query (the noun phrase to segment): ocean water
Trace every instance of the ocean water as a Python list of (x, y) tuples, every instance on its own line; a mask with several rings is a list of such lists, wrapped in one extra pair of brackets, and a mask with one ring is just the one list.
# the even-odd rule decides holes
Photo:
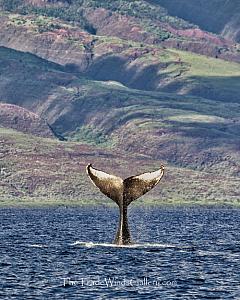
[(129, 222), (133, 239), (135, 243), (128, 247), (120, 247), (112, 244), (118, 221), (118, 209), (106, 207), (90, 208), (69, 208), (60, 207), (56, 208), (27, 209), (11, 208), (0, 209), (0, 299), (126, 299), (230, 299), (240, 299), (240, 209), (220, 208), (129, 208)]

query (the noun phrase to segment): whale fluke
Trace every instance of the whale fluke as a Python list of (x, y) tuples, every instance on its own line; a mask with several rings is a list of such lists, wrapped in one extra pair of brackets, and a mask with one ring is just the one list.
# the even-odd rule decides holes
[(123, 180), (119, 177), (105, 173), (105, 172), (93, 168), (91, 164), (90, 163), (87, 167), (87, 173), (89, 176), (94, 185), (98, 187), (103, 194), (104, 194), (115, 202), (119, 205), (120, 202), (123, 194)]
[(123, 180), (119, 177), (105, 173), (105, 172), (93, 168), (90, 163), (86, 168), (87, 173), (94, 185), (98, 187), (100, 191), (115, 202), (119, 207), (120, 212), (119, 227), (114, 242), (119, 245), (124, 244), (131, 244), (131, 239), (130, 232), (128, 227), (127, 214), (127, 208), (129, 204), (133, 201), (137, 199), (149, 191), (158, 184), (162, 177), (164, 173), (164, 168), (162, 165), (159, 170), (153, 172), (149, 172), (127, 178)]
[(137, 199), (149, 191), (158, 184), (162, 177), (164, 173), (164, 168), (162, 165), (158, 171), (145, 173), (135, 176), (130, 177), (124, 180), (123, 185), (124, 185), (123, 190), (124, 195), (124, 199), (127, 205), (128, 205), (133, 201)]

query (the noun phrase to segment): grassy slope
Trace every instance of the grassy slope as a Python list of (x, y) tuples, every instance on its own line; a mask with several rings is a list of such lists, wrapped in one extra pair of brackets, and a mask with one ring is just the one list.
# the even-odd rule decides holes
[[(111, 201), (102, 196), (90, 182), (85, 173), (85, 167), (87, 163), (91, 162), (96, 166), (114, 173), (126, 177), (138, 172), (157, 168), (162, 161), (154, 160), (138, 155), (127, 155), (119, 151), (114, 153), (94, 147), (73, 143), (67, 143), (31, 136), (7, 129), (0, 128), (1, 143), (0, 141), (1, 157), (0, 206), (17, 205), (74, 205), (97, 204), (112, 205)], [(160, 185), (140, 200), (136, 201), (136, 205), (145, 203), (150, 205), (173, 204), (228, 204), (239, 205), (239, 200), (236, 193), (237, 187), (237, 181), (233, 176), (226, 179), (226, 175), (218, 175), (184, 169), (166, 164), (166, 174)], [(134, 166), (130, 171), (129, 165)]]
[[(12, 51), (12, 59), (5, 53), (10, 50), (2, 49), (2, 84), (8, 81), (9, 91), (3, 84), (1, 98), (8, 102), (12, 102), (26, 107), (45, 117), (56, 132), (76, 141), (82, 141), (103, 147), (114, 147), (131, 152), (145, 153), (156, 159), (162, 158), (178, 165), (196, 168), (221, 171), (222, 164), (230, 169), (230, 174), (236, 174), (238, 163), (237, 147), (239, 140), (239, 122), (238, 118), (239, 100), (237, 81), (239, 74), (239, 66), (236, 64), (177, 51), (173, 50), (166, 50), (162, 55), (163, 59), (168, 60), (178, 57), (189, 67), (185, 73), (175, 78), (169, 69), (163, 80), (164, 90), (168, 84), (181, 84), (179, 94), (190, 93), (187, 86), (206, 87), (220, 101), (189, 96), (147, 91), (134, 90), (113, 82), (93, 81), (71, 75), (65, 72), (57, 65), (47, 63), (33, 56)], [(220, 89), (218, 76), (219, 71), (225, 75), (221, 77), (222, 84)], [(12, 85), (16, 82), (14, 93), (12, 95)], [(206, 75), (212, 75), (212, 80)], [(174, 69), (173, 74), (179, 71)], [(36, 88), (31, 87), (37, 84)], [(144, 143), (140, 142), (144, 139)]]
[[(215, 57), (215, 55), (231, 61), (239, 61), (239, 53), (236, 48), (238, 46), (231, 42), (224, 42), (217, 36), (202, 32), (204, 37), (195, 37), (194, 30), (198, 27), (176, 17), (168, 15), (167, 10), (160, 6), (150, 4), (149, 1), (91, 1), (87, 0), (81, 1), (71, 1), (70, 5), (43, 4), (42, 1), (35, 1), (35, 5), (30, 5), (28, 1), (10, 1), (2, 0), (0, 3), (0, 8), (23, 14), (23, 16), (13, 15), (13, 20), (16, 25), (21, 26), (34, 25), (35, 29), (41, 33), (62, 28), (62, 23), (66, 22), (83, 29), (89, 33), (95, 35), (99, 35), (116, 36), (124, 39), (142, 43), (153, 44), (160, 44), (164, 41), (167, 41), (166, 45), (181, 49), (189, 49), (194, 52), (204, 54)], [(34, 19), (33, 14), (37, 15), (37, 20), (32, 22), (30, 16)], [(6, 13), (5, 10), (2, 14)]]
[(204, 56), (202, 55), (198, 55), (188, 52), (176, 50), (169, 50), (173, 53), (180, 57), (181, 61), (182, 61), (188, 66), (188, 70), (179, 77), (174, 79), (175, 81), (171, 87), (171, 82), (168, 87), (168, 91), (172, 89), (174, 90), (174, 86), (176, 82), (180, 83), (180, 91), (176, 90), (174, 91), (183, 94), (190, 94), (202, 96), (211, 99), (217, 100), (221, 100), (227, 102), (238, 102), (239, 104), (240, 98), (239, 93), (240, 65), (237, 63), (228, 62), (221, 60)]
[[(80, 32), (78, 28), (53, 18), (36, 16), (30, 16), (11, 15), (7, 14), (4, 25), (19, 33), (11, 38), (11, 31), (7, 37), (9, 43), (22, 51), (27, 47), (28, 51), (36, 52), (37, 54), (50, 60), (55, 61), (63, 65), (69, 62), (73, 68), (68, 71), (75, 71), (79, 68), (92, 79), (103, 80), (114, 80), (119, 81), (132, 88), (147, 90), (156, 90), (201, 96), (212, 99), (224, 100), (232, 98), (232, 94), (238, 101), (240, 96), (236, 93), (239, 74), (239, 64), (230, 63), (217, 59), (207, 58), (203, 56), (177, 50), (173, 50), (169, 51), (158, 46), (148, 45), (120, 39), (115, 37), (95, 36)], [(26, 33), (30, 40), (35, 39), (37, 43), (23, 44), (21, 38), (26, 39)], [(70, 28), (74, 33), (59, 33), (59, 30), (67, 30)], [(42, 26), (46, 26), (46, 30), (41, 34)], [(77, 29), (77, 37), (73, 37), (76, 32)], [(43, 42), (47, 44), (42, 48)]]
[[(133, 90), (114, 82), (93, 81), (75, 77), (60, 71), (58, 65), (47, 64), (33, 56), (12, 51), (1, 49), (5, 55), (8, 73), (2, 72), (2, 77), (19, 82), (14, 94), (17, 100), (23, 88), (28, 97), (19, 104), (31, 107), (46, 116), (51, 125), (59, 132), (78, 142), (60, 142), (33, 137), (1, 128), (1, 163), (6, 173), (1, 179), (1, 198), (17, 202), (19, 198), (24, 203), (66, 203), (92, 203), (101, 196), (91, 187), (86, 178), (84, 168), (89, 161), (104, 169), (114, 172), (117, 168), (122, 176), (128, 176), (138, 172), (156, 168), (164, 161), (167, 166), (166, 179), (162, 188), (158, 189), (145, 198), (148, 203), (161, 203), (166, 201), (170, 203), (187, 202), (237, 202), (237, 175), (239, 156), (237, 150), (239, 135), (237, 119), (239, 103), (235, 102), (229, 103), (196, 97), (157, 92)], [(21, 64), (16, 67), (15, 60), (19, 61), (20, 57), (24, 60), (25, 77), (28, 73), (35, 82), (34, 74), (42, 70), (41, 78), (45, 79), (43, 85), (40, 80), (36, 81), (42, 87), (41, 98), (36, 93), (32, 94), (28, 79), (21, 80), (22, 73)], [(233, 68), (234, 64), (223, 62), (227, 74), (232, 75), (239, 70)], [(194, 72), (194, 57), (187, 55), (186, 59), (192, 64), (191, 77)], [(70, 82), (58, 81), (59, 77), (68, 78)], [(15, 67), (13, 74), (9, 65), (9, 59)], [(46, 75), (50, 72), (52, 81), (46, 81)], [(55, 86), (50, 89), (48, 83), (52, 86), (55, 81)], [(134, 167), (129, 171), (129, 164)], [(28, 68), (35, 70), (33, 74)], [(186, 55), (182, 52), (178, 55)], [(217, 60), (213, 60), (213, 66)], [(227, 169), (223, 175), (223, 169)]]
[[(42, 0), (35, 1), (35, 5), (29, 5), (29, 0), (14, 1), (16, 0), (1, 0), (0, 5), (4, 10), (17, 11), (24, 13), (28, 12), (33, 12), (50, 16), (58, 17), (64, 20), (69, 21), (73, 21), (78, 22), (87, 29), (89, 25), (87, 21), (83, 16), (83, 11), (88, 8), (96, 9), (101, 8), (124, 15), (128, 15), (142, 19), (148, 19), (168, 22), (173, 25), (177, 25), (181, 28), (190, 28), (194, 27), (194, 25), (176, 17), (171, 17), (168, 15), (166, 10), (162, 7), (151, 5), (146, 1), (143, 0), (130, 2), (126, 0), (117, 1), (105, 0), (104, 1), (98, 0), (99, 1), (85, 0), (80, 1), (78, 0), (72, 0), (70, 5), (62, 5), (58, 6), (49, 4), (50, 5), (42, 5)], [(63, 3), (63, 0), (58, 2)]]

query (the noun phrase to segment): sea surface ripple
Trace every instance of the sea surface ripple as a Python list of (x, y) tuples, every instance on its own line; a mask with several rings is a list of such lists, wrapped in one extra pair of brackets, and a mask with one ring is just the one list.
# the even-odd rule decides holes
[(129, 211), (129, 221), (134, 244), (129, 246), (121, 247), (112, 244), (118, 222), (118, 209), (105, 207), (81, 208), (61, 207), (49, 208), (0, 208), (0, 222), (1, 226), (0, 237), (0, 299), (141, 299), (188, 300), (197, 299), (240, 299), (240, 210), (232, 208), (182, 208), (178, 207), (144, 208), (131, 207)]

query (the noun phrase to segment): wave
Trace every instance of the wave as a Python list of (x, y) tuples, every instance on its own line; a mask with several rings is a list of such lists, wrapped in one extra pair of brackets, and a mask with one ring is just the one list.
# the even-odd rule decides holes
[(46, 248), (47, 246), (48, 245), (38, 244), (29, 244), (28, 247), (39, 248)]
[(100, 243), (90, 242), (78, 241), (78, 240), (70, 244), (72, 246), (80, 246), (89, 248), (94, 247), (105, 247), (124, 248), (152, 248), (150, 247), (159, 248), (174, 248), (179, 247), (174, 245), (169, 244), (151, 243), (139, 243), (127, 245), (118, 245), (110, 243)]

